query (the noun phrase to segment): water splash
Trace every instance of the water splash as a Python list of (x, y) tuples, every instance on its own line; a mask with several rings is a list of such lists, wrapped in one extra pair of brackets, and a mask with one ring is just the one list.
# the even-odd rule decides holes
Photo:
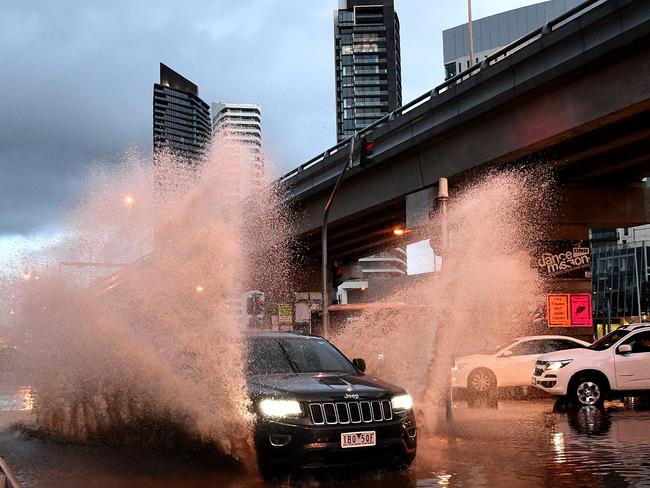
[(239, 298), (243, 291), (266, 281), (252, 266), (265, 252), (268, 262), (276, 263), (276, 277), (288, 273), (287, 247), (282, 243), (289, 234), (286, 213), (278, 210), (274, 192), (257, 192), (243, 205), (222, 178), (231, 166), (246, 163), (224, 157), (212, 148), (203, 164), (191, 166), (167, 154), (158, 156), (154, 169), (139, 155), (131, 153), (119, 168), (101, 167), (92, 172), (79, 203), (70, 214), (64, 238), (39, 261), (47, 264), (7, 286), (18, 296), (17, 317), (24, 381), (33, 386), (36, 399), (34, 414), (39, 429), (59, 438), (83, 441), (108, 438), (116, 433), (137, 430), (154, 431), (172, 427), (252, 467), (254, 462), (249, 403), (245, 385)]
[[(530, 255), (546, 221), (541, 210), (550, 203), (547, 177), (514, 171), (486, 176), (483, 180), (456, 193), (450, 201), (448, 212), (450, 244), (444, 258), (443, 270), (396, 292), (386, 302), (404, 302), (406, 306), (390, 309), (369, 310), (334, 338), (353, 357), (368, 357), (368, 369), (380, 377), (404, 386), (415, 396), (423, 426), (434, 427), (443, 409), (453, 356), (479, 351), (489, 344), (493, 346), (515, 336), (529, 333), (542, 299), (542, 285), (530, 263)], [(432, 236), (440, 236), (440, 222), (438, 216), (433, 216), (425, 231)]]

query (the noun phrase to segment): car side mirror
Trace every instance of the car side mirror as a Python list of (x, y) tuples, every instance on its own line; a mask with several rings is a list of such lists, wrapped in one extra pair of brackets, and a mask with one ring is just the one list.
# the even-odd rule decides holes
[(364, 359), (359, 358), (355, 358), (352, 362), (355, 367), (361, 372), (365, 372), (366, 368), (366, 364)]
[(628, 354), (632, 352), (632, 346), (628, 344), (623, 344), (617, 348), (617, 354)]
[(501, 353), (499, 357), (505, 358), (513, 356), (513, 352), (511, 350), (507, 350), (502, 353)]

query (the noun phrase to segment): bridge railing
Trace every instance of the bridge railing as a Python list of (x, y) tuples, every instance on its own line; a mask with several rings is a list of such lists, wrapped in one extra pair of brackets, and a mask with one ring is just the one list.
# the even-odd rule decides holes
[[(519, 38), (483, 59), (480, 63), (476, 63), (445, 81), (431, 90), (391, 112), (362, 129), (356, 133), (357, 137), (368, 134), (377, 128), (384, 125), (388, 122), (395, 119), (428, 102), (452, 86), (459, 84), (492, 65), (504, 59), (509, 55), (533, 41), (553, 31), (553, 29), (575, 17), (582, 15), (597, 4), (605, 2), (609, 0), (587, 0), (546, 23), (538, 28)], [(290, 180), (297, 176), (302, 172), (318, 164), (331, 155), (348, 146), (353, 136), (351, 136), (279, 178), (279, 184), (290, 184)]]

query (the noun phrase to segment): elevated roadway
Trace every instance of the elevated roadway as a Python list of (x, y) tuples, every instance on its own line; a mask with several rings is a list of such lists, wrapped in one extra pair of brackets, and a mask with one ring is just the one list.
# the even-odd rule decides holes
[[(370, 254), (391, 242), (393, 226), (406, 224), (417, 200), (430, 198), (440, 177), (449, 178), (452, 187), (482, 177), (487, 169), (528, 166), (552, 168), (564, 194), (565, 207), (557, 214), (565, 237), (584, 238), (588, 227), (629, 226), (650, 222), (650, 195), (641, 182), (650, 172), (650, 2), (637, 0), (590, 1), (542, 27), (375, 123), (362, 134), (377, 143), (371, 165), (349, 169), (330, 215), (330, 259), (352, 259)], [(326, 199), (347, 156), (349, 141), (345, 141), (284, 176), (279, 182), (286, 188), (285, 198), (300, 215), (296, 230), (308, 257), (318, 260), (321, 218)]]

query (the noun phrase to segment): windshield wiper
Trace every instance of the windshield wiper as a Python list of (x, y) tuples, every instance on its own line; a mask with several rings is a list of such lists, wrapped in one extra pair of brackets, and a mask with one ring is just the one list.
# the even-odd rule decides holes
[(281, 341), (278, 341), (278, 344), (283, 353), (285, 357), (289, 363), (294, 373), (299, 373), (301, 372), (297, 364), (291, 357), (284, 345)]

